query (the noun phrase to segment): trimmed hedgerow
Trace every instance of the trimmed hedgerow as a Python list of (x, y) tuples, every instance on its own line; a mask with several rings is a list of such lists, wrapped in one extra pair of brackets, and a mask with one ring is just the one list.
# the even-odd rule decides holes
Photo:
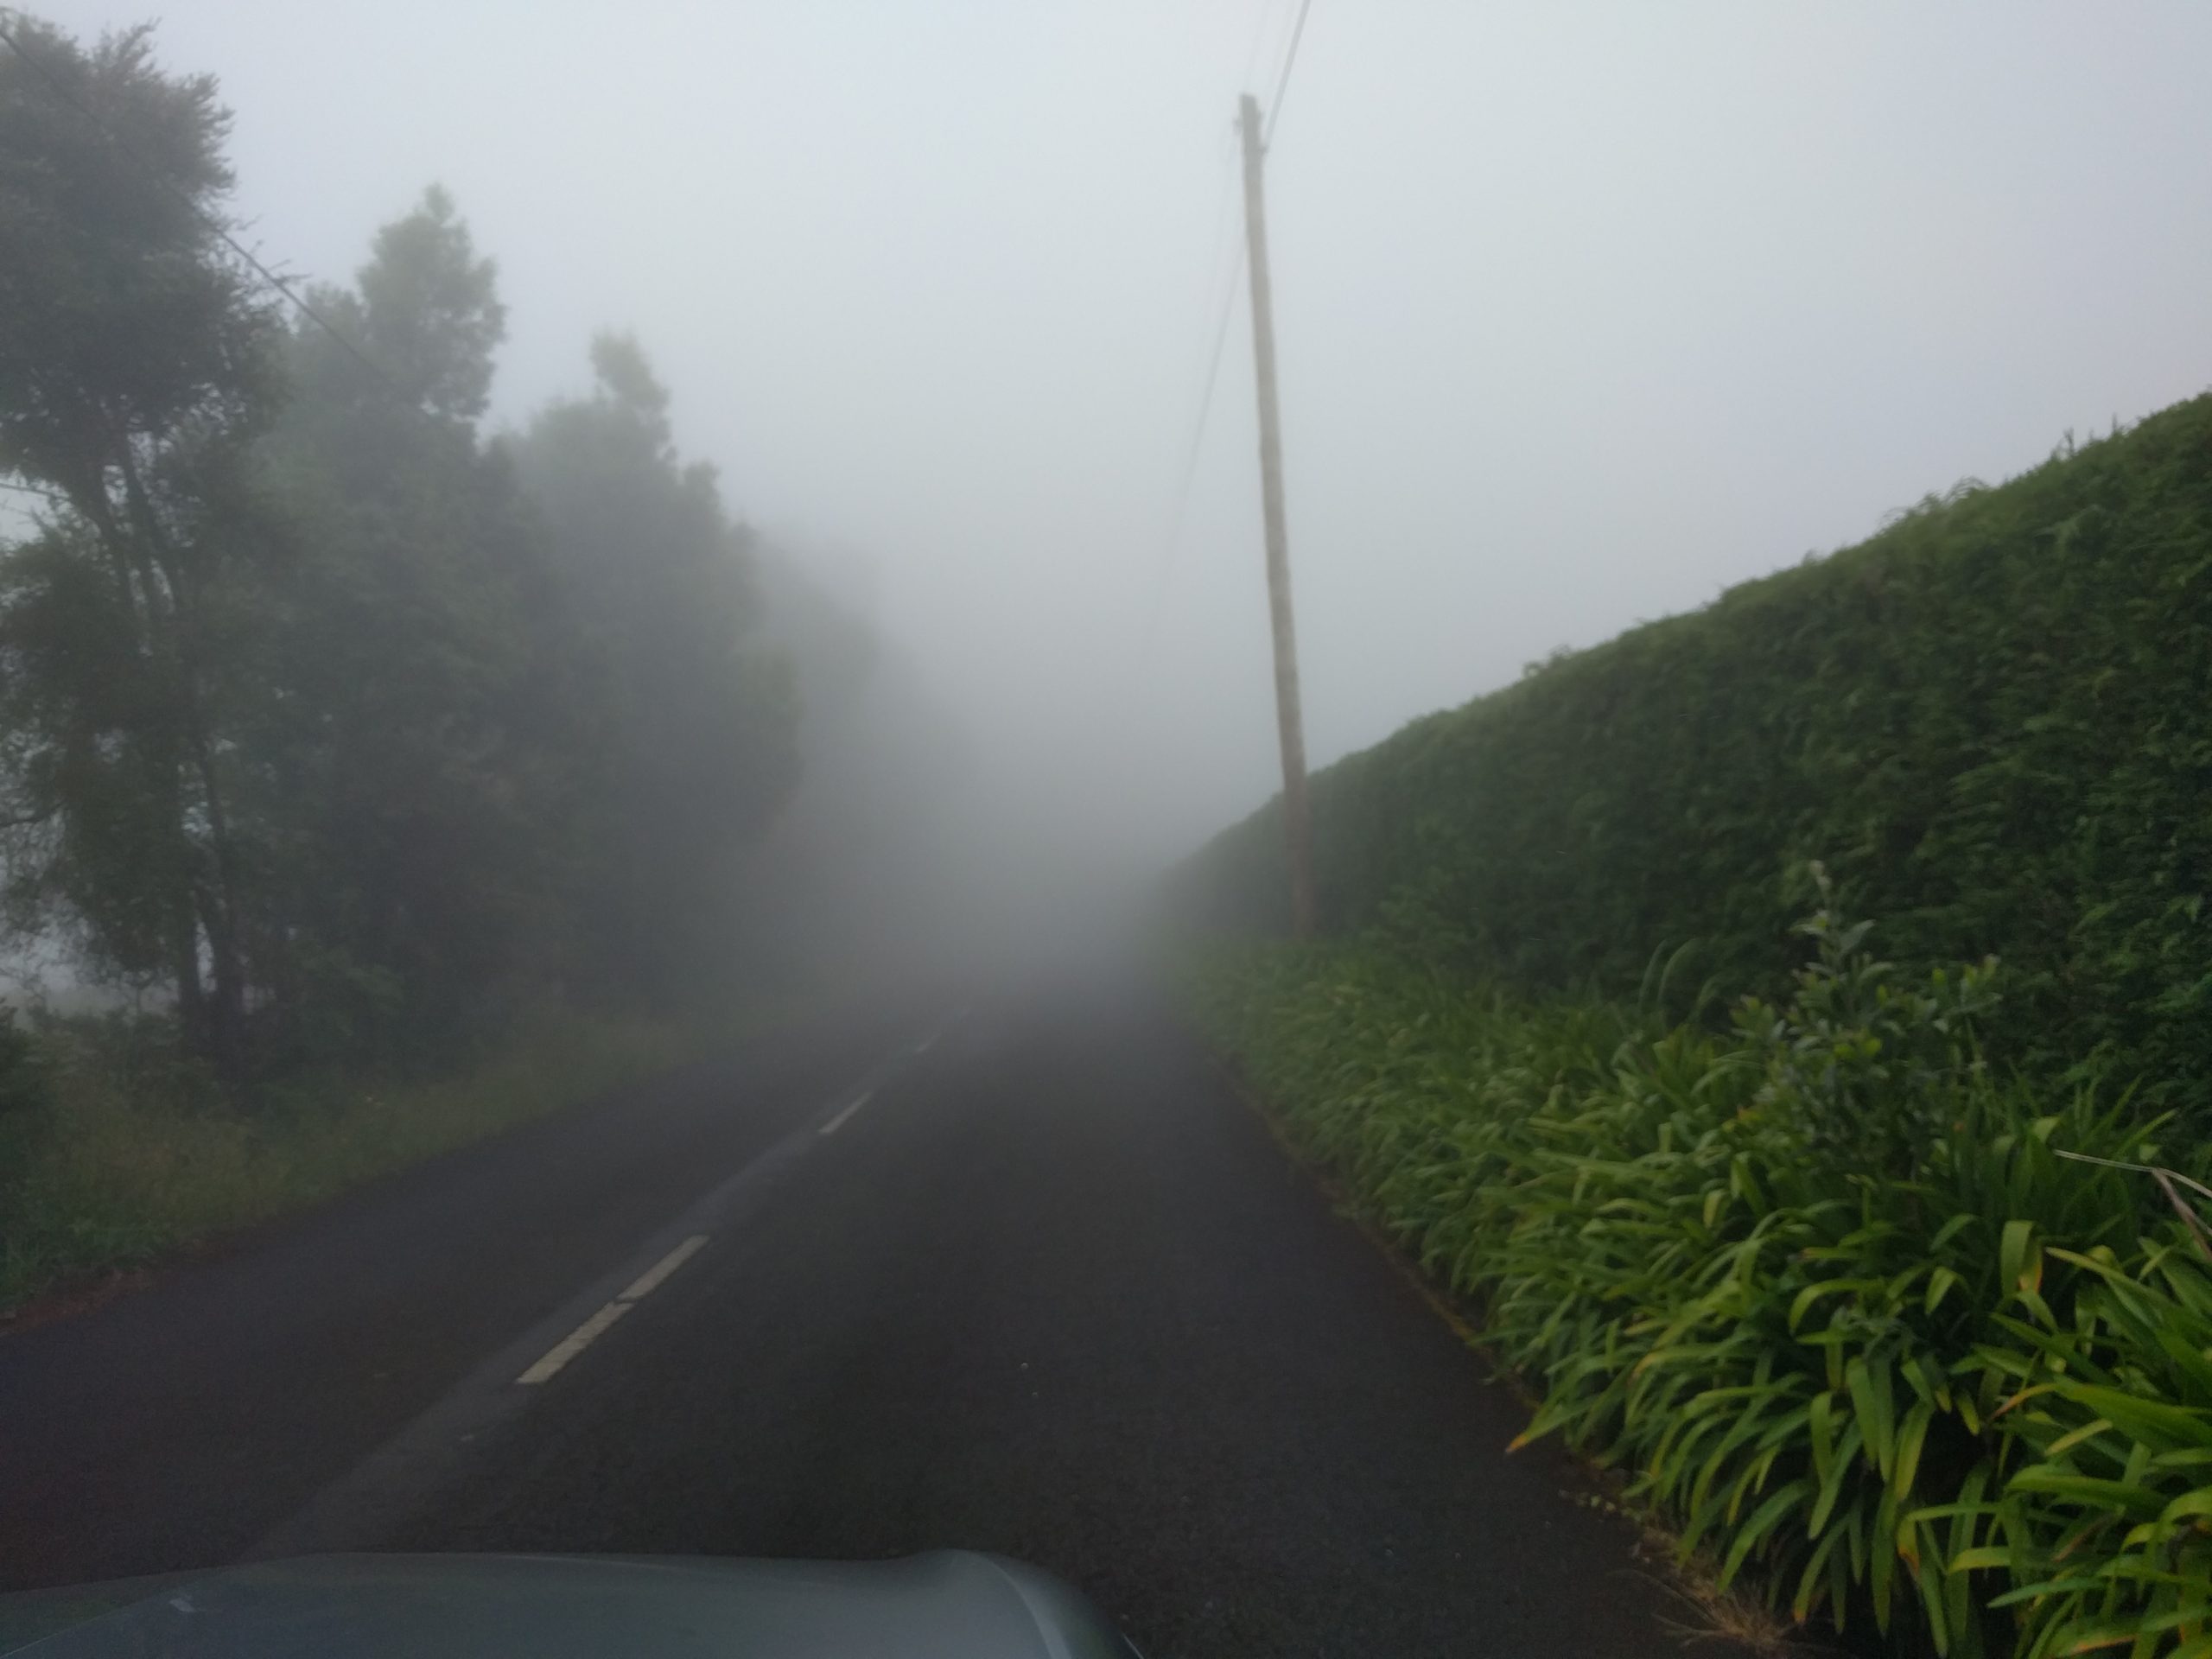
[[(2054, 1075), (2082, 1062), (2126, 1073), (2153, 1103), (2212, 1112), (2212, 397), (2198, 397), (1991, 489), (1971, 484), (1912, 511), (1863, 544), (1732, 590), (1712, 605), (1545, 664), (1516, 685), (1416, 723), (1315, 778), (1317, 878), (1325, 925), (1336, 932), (1382, 927), (1427, 959), (1523, 988), (1629, 990), (1656, 950), (1698, 941), (1700, 970), (1732, 985), (1780, 988), (1793, 961), (1789, 925), (1808, 907), (1807, 861), (1825, 860), (1853, 911), (1882, 916), (1890, 955), (1920, 965), (1999, 955), (2009, 978), (1990, 1036), (2018, 1064)], [(1239, 927), (1281, 925), (1281, 836), (1272, 806), (1222, 837), (1185, 872), (1185, 911)]]

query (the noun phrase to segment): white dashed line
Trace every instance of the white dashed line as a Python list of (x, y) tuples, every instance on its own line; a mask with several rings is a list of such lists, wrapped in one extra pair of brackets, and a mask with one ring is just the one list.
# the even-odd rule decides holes
[(620, 1300), (607, 1302), (515, 1380), (521, 1385), (537, 1385), (547, 1382), (629, 1310), (633, 1304)]
[(665, 1281), (667, 1278), (709, 1242), (703, 1234), (688, 1237), (638, 1278), (615, 1299), (604, 1305), (516, 1379), (518, 1385), (537, 1386), (550, 1379), (642, 1299)]
[(625, 1303), (638, 1301), (655, 1289), (708, 1242), (707, 1235), (693, 1235), (683, 1242), (631, 1284), (617, 1300)]
[[(638, 1277), (625, 1290), (591, 1315), (515, 1379), (518, 1385), (535, 1386), (547, 1382), (608, 1329), (642, 1299), (652, 1293), (709, 1241), (705, 1233), (690, 1236)], [(826, 1137), (839, 1131), (853, 1116), (873, 1099), (875, 1090), (867, 1089), (820, 1127), (817, 1135)], [(915, 1054), (926, 1053), (943, 1033), (943, 1026), (914, 1046)]]
[(830, 1135), (841, 1128), (850, 1117), (872, 1099), (874, 1091), (871, 1090), (864, 1092), (821, 1127), (818, 1134), (823, 1136)]

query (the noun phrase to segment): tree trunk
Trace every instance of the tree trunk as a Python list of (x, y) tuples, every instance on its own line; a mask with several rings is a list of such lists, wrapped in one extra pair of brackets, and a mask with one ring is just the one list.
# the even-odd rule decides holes
[[(202, 706), (198, 605), (190, 581), (125, 445), (119, 457), (127, 505), (142, 540), (135, 553), (144, 594), (149, 644), (166, 670), (173, 703), (161, 747), (161, 762), (168, 770), (163, 793), (171, 800), (175, 836), (188, 864), (199, 861), (185, 820), (187, 772), (196, 780), (207, 819), (209, 881), (191, 880), (184, 899), (194, 920), (191, 978), (200, 1012), (196, 1043), (233, 1096), (243, 1096), (248, 1082), (245, 1021), (245, 976), (238, 938), (239, 880), (228, 817)], [(205, 934), (213, 977), (212, 996), (199, 984), (198, 938)]]

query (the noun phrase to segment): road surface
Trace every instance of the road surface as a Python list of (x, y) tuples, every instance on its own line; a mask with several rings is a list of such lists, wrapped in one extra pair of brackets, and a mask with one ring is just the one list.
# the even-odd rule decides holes
[(1503, 1452), (1526, 1415), (1395, 1268), (1325, 1199), (1171, 1025), (1128, 988), (1083, 982), (970, 1007), (908, 1007), (834, 1019), (405, 1174), (91, 1312), (0, 1339), (0, 1588), (334, 1548), (666, 1552), (856, 1558), (957, 1545), (1014, 1554), (1077, 1582), (1157, 1659), (1311, 1655), (1675, 1656), (1692, 1614), (1554, 1448)]

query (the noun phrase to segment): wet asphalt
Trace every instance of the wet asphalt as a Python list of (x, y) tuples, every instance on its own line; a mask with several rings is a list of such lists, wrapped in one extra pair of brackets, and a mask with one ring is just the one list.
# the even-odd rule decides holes
[[(1341, 1216), (1137, 984), (1076, 976), (971, 998), (920, 995), (808, 1022), (703, 1065), (392, 1179), (86, 1313), (0, 1338), (0, 1587), (24, 1587), (327, 1549), (631, 1552), (865, 1559), (957, 1546), (1018, 1556), (1073, 1580), (1157, 1659), (1306, 1655), (1649, 1656), (1680, 1654), (1699, 1619), (1580, 1470), (1548, 1444), (1508, 1453), (1527, 1412), (1368, 1237)], [(542, 1382), (516, 1380), (613, 1303), (621, 1310)]]

